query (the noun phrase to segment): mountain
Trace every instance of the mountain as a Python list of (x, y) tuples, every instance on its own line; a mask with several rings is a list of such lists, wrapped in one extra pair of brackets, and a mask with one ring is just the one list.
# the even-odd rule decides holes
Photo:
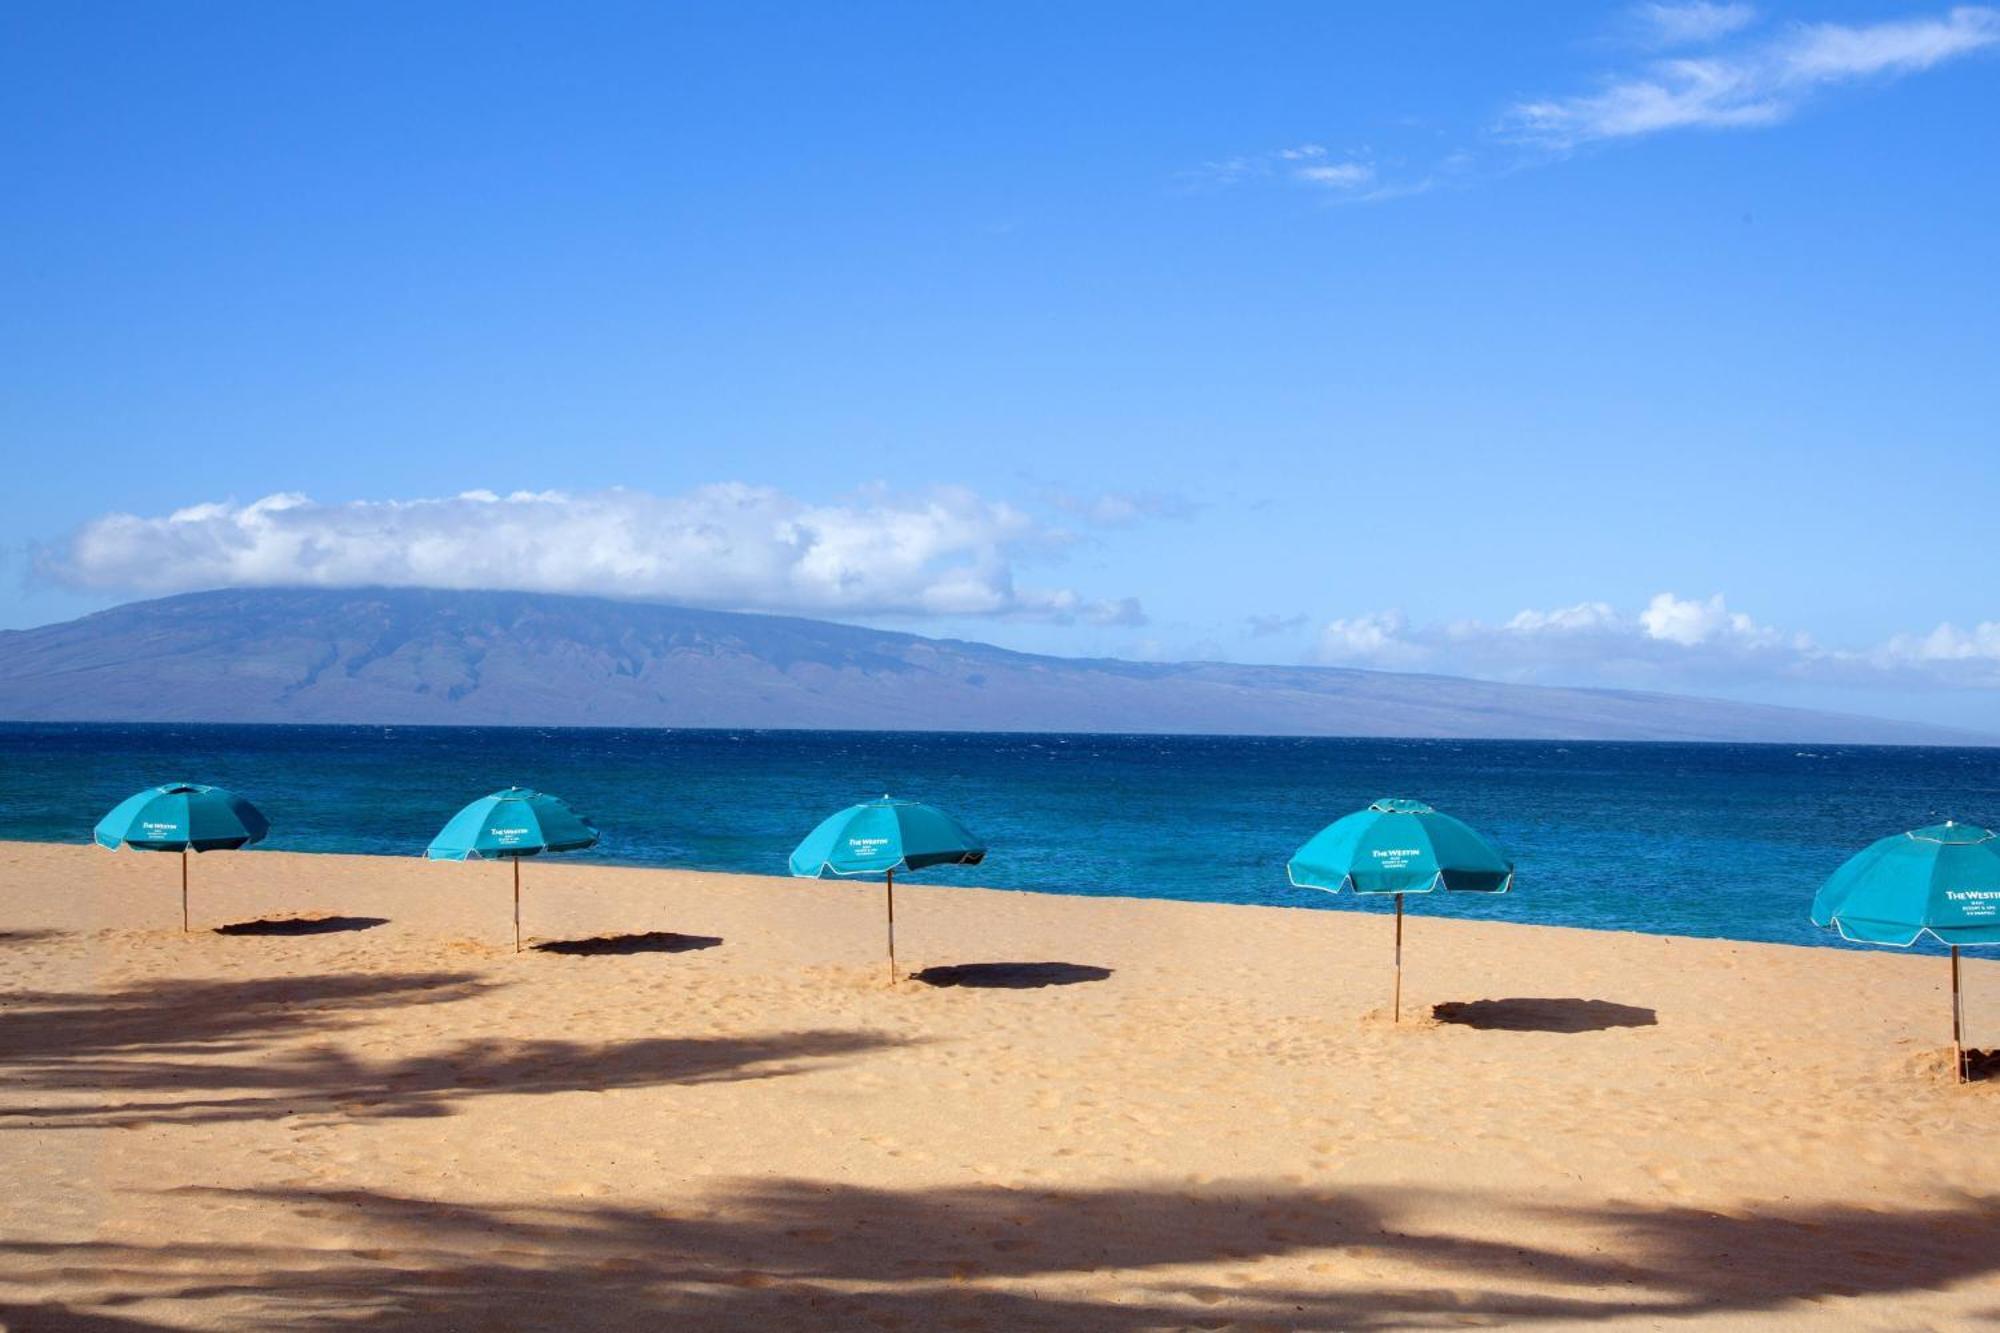
[(811, 620), (533, 593), (400, 589), (208, 591), (122, 606), (58, 625), (0, 633), (0, 717), (12, 720), (167, 721), (1152, 732), (1432, 737), (1985, 744), (1993, 739), (1907, 723), (1661, 694), (1531, 686), (1355, 669), (1058, 658)]

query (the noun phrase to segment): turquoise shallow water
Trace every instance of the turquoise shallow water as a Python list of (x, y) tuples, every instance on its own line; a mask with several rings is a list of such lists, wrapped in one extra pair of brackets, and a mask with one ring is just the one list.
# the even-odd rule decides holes
[(465, 801), (516, 782), (559, 793), (599, 825), (604, 840), (585, 856), (602, 861), (781, 874), (795, 842), (836, 807), (887, 792), (944, 805), (989, 843), (992, 855), (978, 868), (929, 871), (911, 881), (1348, 910), (1383, 906), (1290, 888), (1284, 860), (1323, 824), (1382, 795), (1420, 797), (1482, 829), (1517, 861), (1518, 889), (1498, 899), (1440, 895), (1410, 900), (1411, 910), (1576, 926), (1812, 944), (1837, 943), (1805, 919), (1813, 890), (1845, 857), (1878, 836), (1944, 819), (2000, 824), (2000, 749), (797, 732), (0, 724), (0, 838), (84, 842), (102, 812), (139, 787), (177, 779), (215, 783), (249, 796), (273, 821), (269, 849), (414, 856)]

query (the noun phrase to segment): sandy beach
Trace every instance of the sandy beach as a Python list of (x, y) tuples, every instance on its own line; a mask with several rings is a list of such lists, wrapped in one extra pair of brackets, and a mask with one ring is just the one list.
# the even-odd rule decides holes
[[(529, 862), (524, 903), (530, 950), (512, 953), (507, 866), (243, 851), (193, 860), (193, 934), (181, 934), (175, 857), (0, 842), (0, 1144), (8, 1198), (0, 1244), (0, 1324), (12, 1329), (670, 1327), (953, 1329), (1391, 1328), (1499, 1324), (1974, 1326), (2000, 1317), (2000, 1082), (1951, 1084), (1942, 959), (1411, 918), (1402, 1026), (1388, 1023), (1389, 921), (1373, 915), (899, 886), (899, 947), (911, 981), (884, 986), (879, 886)], [(1970, 1044), (2000, 1044), (2000, 963), (1966, 963)]]

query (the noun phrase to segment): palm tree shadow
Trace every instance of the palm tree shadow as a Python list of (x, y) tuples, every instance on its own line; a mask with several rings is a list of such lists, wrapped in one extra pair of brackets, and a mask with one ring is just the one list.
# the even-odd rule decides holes
[(237, 981), (167, 979), (137, 983), (109, 991), (13, 991), (0, 1011), (0, 1068), (10, 1072), (99, 1057), (225, 1054), (253, 1049), (275, 1035), (294, 1036), (347, 1026), (374, 1010), (463, 1001), (493, 987), (472, 972), (430, 972), (329, 974)]
[(997, 962), (936, 966), (911, 974), (910, 979), (934, 987), (955, 987), (989, 989), (1031, 989), (1096, 982), (1109, 978), (1114, 970), (1105, 967), (1061, 962)]
[(378, 1011), (454, 1002), (482, 995), (494, 985), (468, 972), (305, 975), (244, 981), (156, 980), (107, 991), (10, 992), (0, 1010), (0, 1075), (11, 1094), (0, 1114), (0, 1129), (30, 1130), (222, 1123), (309, 1114), (355, 1118), (451, 1115), (467, 1100), (494, 1095), (536, 1095), (780, 1077), (891, 1046), (916, 1045), (922, 1040), (849, 1029), (601, 1041), (483, 1037), (407, 1054), (374, 1057), (327, 1037), (366, 1021)]
[(656, 931), (646, 933), (605, 935), (581, 939), (547, 941), (531, 946), (537, 952), (569, 956), (619, 956), (649, 953), (681, 953), (719, 947), (724, 941), (719, 937)]
[(285, 937), (366, 931), (387, 924), (388, 918), (361, 916), (328, 915), (307, 917), (276, 917), (247, 920), (214, 927), (214, 933), (232, 936), (272, 936)]
[[(1534, 1208), (1474, 1191), (1383, 1188), (1334, 1194), (1260, 1182), (1190, 1191), (1182, 1184), (1019, 1190), (971, 1185), (888, 1191), (822, 1180), (774, 1180), (743, 1184), (672, 1209), (612, 1204), (490, 1206), (361, 1190), (189, 1188), (183, 1191), (241, 1207), (273, 1208), (366, 1243), (370, 1249), (164, 1241), (148, 1245), (11, 1238), (0, 1244), (0, 1281), (46, 1282), (54, 1267), (110, 1308), (168, 1296), (192, 1319), (227, 1323), (247, 1306), (268, 1327), (389, 1331), (559, 1323), (582, 1327), (977, 1327), (1117, 1333), (1186, 1326), (1401, 1328), (1447, 1322), (1660, 1321), (1699, 1316), (1798, 1315), (1836, 1297), (1920, 1295), (1976, 1286), (2000, 1270), (2000, 1210), (1983, 1198), (1912, 1210), (1776, 1204), (1750, 1215), (1628, 1205)], [(1288, 1258), (1296, 1280), (1243, 1283), (1177, 1275), (1184, 1265), (1237, 1265)], [(1369, 1275), (1366, 1255), (1391, 1259), (1400, 1277)], [(77, 1320), (46, 1325), (85, 1333), (122, 1327)], [(1480, 1235), (1450, 1219), (1488, 1217)], [(1303, 1282), (1306, 1270), (1339, 1274), (1316, 1286)]]
[(1435, 1004), (1432, 1015), (1440, 1022), (1483, 1030), (1523, 1031), (1568, 1034), (1658, 1025), (1657, 1013), (1653, 1009), (1605, 1001), (1574, 998), (1506, 998)]
[(862, 1031), (824, 1030), (735, 1037), (646, 1038), (607, 1042), (489, 1038), (469, 1040), (421, 1055), (371, 1061), (326, 1043), (284, 1054), (263, 1053), (251, 1064), (122, 1058), (55, 1062), (13, 1070), (15, 1087), (54, 1093), (132, 1094), (129, 1100), (18, 1106), (0, 1112), (0, 1128), (83, 1129), (161, 1124), (192, 1125), (283, 1118), (298, 1114), (337, 1115), (349, 1120), (447, 1116), (468, 1100), (491, 1096), (539, 1096), (569, 1092), (742, 1081), (798, 1074), (818, 1063), (918, 1041)]
[(21, 1333), (172, 1333), (173, 1326), (106, 1313), (80, 1311), (60, 1302), (32, 1305), (0, 1302), (0, 1329), (17, 1330)]

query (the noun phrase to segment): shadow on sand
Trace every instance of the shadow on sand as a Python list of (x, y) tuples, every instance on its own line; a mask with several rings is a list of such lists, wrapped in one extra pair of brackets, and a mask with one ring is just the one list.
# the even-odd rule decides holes
[(365, 931), (387, 924), (389, 919), (377, 917), (329, 915), (313, 917), (285, 917), (253, 919), (214, 927), (214, 933), (232, 936), (302, 936)]
[(805, 1031), (746, 1037), (647, 1038), (607, 1042), (487, 1038), (463, 1041), (419, 1056), (370, 1061), (328, 1044), (263, 1055), (252, 1063), (195, 1063), (182, 1060), (127, 1059), (65, 1062), (8, 1071), (16, 1088), (105, 1099), (10, 1108), (0, 1114), (0, 1129), (108, 1128), (155, 1124), (188, 1125), (320, 1115), (352, 1120), (446, 1116), (471, 1099), (493, 1096), (524, 1096), (773, 1078), (804, 1072), (812, 1063), (914, 1042), (867, 1032)]
[(1521, 1031), (1568, 1034), (1657, 1025), (1657, 1013), (1653, 1009), (1605, 1001), (1574, 998), (1511, 998), (1437, 1004), (1432, 1013), (1439, 1022), (1486, 1030)]
[(294, 1037), (351, 1025), (373, 1010), (460, 1001), (492, 988), (474, 973), (435, 971), (416, 973), (332, 974), (249, 980), (157, 980), (106, 991), (13, 991), (0, 1011), (0, 1069), (13, 1079), (27, 1071), (111, 1056), (216, 1055), (254, 1051), (274, 1036)]
[[(415, 1054), (373, 1059), (328, 1036), (366, 1022), (377, 1010), (457, 1002), (495, 988), (470, 973), (318, 975), (251, 981), (157, 981), (106, 992), (14, 992), (0, 1011), (0, 1079), (11, 1094), (0, 1129), (31, 1130), (218, 1123), (312, 1115), (358, 1118), (450, 1115), (470, 1098), (762, 1079), (802, 1072), (817, 1063), (914, 1041), (865, 1031), (803, 1031), (720, 1037), (664, 1037), (602, 1042), (498, 1037), (466, 1039)], [(45, 1104), (20, 1104), (37, 1093), (49, 1096)]]
[(613, 956), (652, 953), (681, 953), (718, 947), (724, 942), (720, 937), (680, 934), (672, 932), (657, 931), (647, 933), (606, 935), (582, 939), (546, 941), (531, 946), (534, 951), (567, 956)]
[(172, 1333), (172, 1326), (150, 1321), (97, 1312), (81, 1311), (60, 1302), (41, 1304), (15, 1304), (0, 1301), (0, 1329), (31, 1333), (40, 1330), (50, 1333)]
[[(1336, 1193), (1263, 1182), (1208, 1186), (1013, 1189), (972, 1186), (891, 1192), (829, 1181), (776, 1180), (692, 1198), (679, 1207), (591, 1204), (496, 1207), (359, 1190), (189, 1188), (194, 1206), (269, 1210), (256, 1235), (297, 1235), (301, 1226), (354, 1239), (330, 1248), (256, 1240), (229, 1245), (168, 1236), (155, 1245), (14, 1236), (0, 1244), (0, 1279), (41, 1293), (59, 1268), (65, 1305), (30, 1306), (20, 1327), (77, 1333), (145, 1328), (137, 1304), (172, 1299), (176, 1324), (394, 1331), (465, 1327), (885, 1328), (1054, 1329), (1109, 1333), (1188, 1327), (1367, 1328), (1626, 1319), (1652, 1328), (1683, 1317), (1773, 1314), (1807, 1322), (1841, 1319), (1840, 1297), (1916, 1294), (1989, 1280), (2000, 1270), (2000, 1210), (1979, 1199), (1899, 1211), (1775, 1202), (1749, 1215), (1629, 1204), (1553, 1208), (1470, 1191), (1359, 1189)], [(1223, 1270), (1264, 1260), (1292, 1260), (1257, 1282), (1233, 1281)]]
[(911, 974), (909, 979), (933, 987), (1012, 989), (1031, 989), (1102, 981), (1112, 976), (1112, 968), (1060, 962), (996, 962), (936, 966)]

